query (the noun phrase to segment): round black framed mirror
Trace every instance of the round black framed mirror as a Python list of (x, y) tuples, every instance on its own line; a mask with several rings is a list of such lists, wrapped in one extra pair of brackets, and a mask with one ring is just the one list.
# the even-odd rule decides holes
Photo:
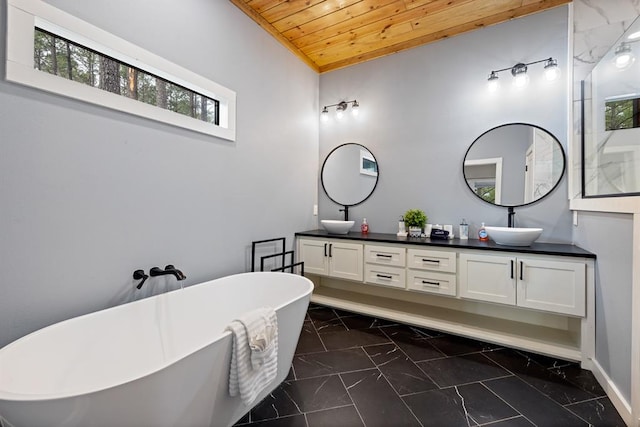
[(324, 191), (333, 202), (343, 206), (348, 212), (348, 207), (360, 204), (369, 198), (377, 186), (379, 175), (378, 162), (374, 155), (363, 145), (355, 143), (345, 143), (333, 149), (324, 160), (321, 172), (321, 183)]
[(485, 132), (474, 141), (466, 152), (463, 162), (463, 174), (468, 187), (478, 197), (485, 202), (500, 206), (513, 208), (537, 202), (553, 191), (560, 183), (566, 167), (566, 160), (564, 150), (558, 139), (548, 131), (538, 126), (525, 123), (508, 123), (493, 128)]

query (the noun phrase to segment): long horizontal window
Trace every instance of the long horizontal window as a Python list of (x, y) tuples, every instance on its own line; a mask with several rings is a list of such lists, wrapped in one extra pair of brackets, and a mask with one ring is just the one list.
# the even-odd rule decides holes
[(219, 125), (219, 101), (205, 96), (130, 65), (112, 58), (36, 27), (34, 39), (34, 65), (36, 69), (142, 102), (213, 124)]
[(236, 95), (234, 91), (128, 42), (39, 0), (8, 0), (7, 17), (7, 45), (6, 78), (11, 81), (65, 96), (229, 140), (235, 140), (236, 106)]

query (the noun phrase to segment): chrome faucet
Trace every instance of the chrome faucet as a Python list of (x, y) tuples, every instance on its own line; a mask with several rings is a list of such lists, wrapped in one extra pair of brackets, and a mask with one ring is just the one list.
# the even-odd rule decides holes
[(149, 274), (152, 277), (160, 276), (165, 275), (174, 275), (178, 281), (186, 279), (186, 277), (181, 271), (177, 269), (172, 265), (167, 265), (163, 270), (156, 266), (150, 269)]

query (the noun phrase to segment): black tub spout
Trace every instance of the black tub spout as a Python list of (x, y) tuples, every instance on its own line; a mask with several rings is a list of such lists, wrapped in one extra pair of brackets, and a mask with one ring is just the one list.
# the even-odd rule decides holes
[(156, 266), (151, 269), (149, 273), (151, 277), (166, 275), (174, 275), (177, 280), (185, 280), (186, 276), (179, 270), (172, 265), (167, 265), (164, 270), (163, 270)]

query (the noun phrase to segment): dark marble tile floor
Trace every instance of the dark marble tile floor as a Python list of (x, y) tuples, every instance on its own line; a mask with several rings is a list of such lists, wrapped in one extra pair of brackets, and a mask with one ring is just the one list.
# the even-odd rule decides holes
[(300, 337), (289, 377), (272, 393), (249, 412), (236, 426), (291, 427), (428, 427), (482, 426), (501, 427), (568, 427), (573, 426), (624, 427), (624, 423), (591, 373), (581, 369), (578, 364), (506, 348), (482, 342), (312, 304), (309, 309)]

